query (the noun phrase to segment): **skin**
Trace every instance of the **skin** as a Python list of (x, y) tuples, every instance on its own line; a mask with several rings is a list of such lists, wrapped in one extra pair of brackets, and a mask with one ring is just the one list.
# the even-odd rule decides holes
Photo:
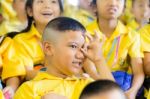
[(17, 18), (21, 21), (19, 22), (25, 23), (27, 21), (27, 17), (25, 9), (25, 6), (26, 0), (14, 0), (13, 3), (13, 7), (16, 12), (17, 16)]
[(147, 76), (150, 76), (150, 53), (149, 52), (145, 52), (144, 55), (144, 71)]
[[(101, 50), (98, 50), (101, 48), (98, 36), (95, 37), (97, 38), (93, 38), (89, 36), (88, 37), (90, 41), (89, 46), (88, 44), (89, 48), (88, 50), (87, 47), (85, 43), (85, 40), (81, 32), (79, 31), (65, 31), (65, 33), (59, 33), (59, 35), (57, 35), (57, 31), (55, 31), (55, 36), (53, 37), (57, 37), (54, 42), (50, 40), (47, 40), (43, 41), (43, 49), (45, 53), (46, 57), (46, 62), (47, 70), (46, 72), (50, 74), (58, 77), (65, 78), (69, 76), (77, 75), (79, 76), (83, 66), (82, 63), (83, 63), (85, 58), (87, 58), (91, 60), (95, 65), (98, 69), (100, 73), (100, 75), (99, 79), (105, 79), (114, 80), (111, 73), (109, 69), (106, 65), (101, 65), (105, 62), (103, 62), (103, 58), (100, 53), (101, 53)], [(46, 37), (51, 37), (49, 36), (48, 36)], [(61, 66), (61, 70), (60, 68)], [(50, 92), (49, 94), (51, 94)], [(50, 96), (49, 98), (51, 98)], [(54, 35), (54, 32), (53, 33)]]
[(34, 0), (33, 5), (33, 9), (28, 9), (28, 14), (33, 17), (35, 21), (35, 25), (37, 29), (40, 33), (43, 33), (43, 31), (48, 22), (53, 19), (59, 16), (60, 16), (60, 9), (58, 0)]
[[(97, 0), (96, 6), (97, 5), (98, 20), (98, 24), (100, 29), (104, 34), (107, 38), (111, 37), (111, 36), (115, 29), (116, 28), (119, 16), (122, 14), (124, 7), (124, 2), (125, 4), (124, 0)], [(131, 62), (134, 78), (133, 76), (133, 81), (132, 86), (126, 93), (127, 97), (130, 99), (135, 99), (137, 93), (143, 82), (144, 78), (144, 76), (142, 64), (142, 59), (140, 58), (131, 58)], [(96, 77), (95, 78), (99, 77), (97, 75), (97, 73), (93, 73), (92, 71), (93, 69), (92, 63), (88, 65), (92, 65), (88, 67), (91, 69), (87, 69), (90, 71), (89, 74), (92, 72), (92, 74), (92, 75)], [(95, 68), (94, 71), (96, 70)]]
[(133, 15), (134, 13), (135, 19), (140, 26), (141, 28), (144, 24), (145, 23), (149, 21), (150, 8), (150, 4), (149, 0), (135, 0), (133, 4), (132, 11)]

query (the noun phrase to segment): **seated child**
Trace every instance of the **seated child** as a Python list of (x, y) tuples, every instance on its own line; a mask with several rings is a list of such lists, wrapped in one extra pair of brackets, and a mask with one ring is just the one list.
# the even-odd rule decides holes
[[(89, 38), (89, 42), (88, 47), (85, 43), (85, 33), (86, 31), (82, 24), (70, 18), (62, 17), (54, 19), (53, 20), (49, 22), (44, 31), (43, 36), (43, 50), (45, 54), (45, 65), (47, 68), (46, 72), (39, 72), (37, 76), (32, 80), (24, 83), (21, 86), (16, 92), (14, 99), (40, 99), (46, 95), (51, 94), (55, 94), (59, 96), (65, 97), (69, 99), (79, 99), (80, 92), (81, 92), (85, 85), (94, 80), (90, 78), (83, 77), (81, 73), (83, 63), (85, 58), (87, 58), (91, 60), (99, 71), (100, 75), (100, 79), (107, 79), (114, 80), (112, 75), (109, 69), (106, 65), (103, 57), (101, 53), (101, 44), (99, 41), (99, 37), (96, 33), (94, 38), (88, 35), (86, 36)], [(51, 99), (51, 97), (48, 98)]]
[(115, 99), (126, 99), (125, 95), (121, 88), (114, 82), (109, 80), (100, 80), (93, 82), (87, 85), (83, 90), (81, 94), (80, 99), (112, 99), (112, 97)]
[(146, 24), (147, 24), (149, 20), (148, 21), (149, 15), (150, 11), (149, 13), (150, 7), (150, 0), (132, 0), (132, 9), (131, 10), (133, 14), (134, 18), (131, 19), (127, 24), (128, 27), (130, 27), (135, 30), (138, 30)]

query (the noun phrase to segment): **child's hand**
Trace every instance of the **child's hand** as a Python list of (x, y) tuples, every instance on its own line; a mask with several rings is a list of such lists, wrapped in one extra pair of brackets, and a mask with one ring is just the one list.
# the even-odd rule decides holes
[(127, 90), (129, 91), (125, 92), (127, 99), (135, 99), (136, 97), (136, 92), (131, 90)]
[(3, 92), (5, 99), (13, 99), (14, 93), (15, 92), (13, 88), (9, 86), (8, 86), (4, 88), (3, 91)]
[(50, 94), (47, 94), (41, 97), (43, 98), (40, 99), (69, 99), (67, 97), (53, 93), (48, 93)]
[(89, 39), (89, 43), (87, 43), (85, 44), (83, 49), (81, 49), (81, 50), (87, 58), (88, 58), (92, 61), (94, 62), (102, 59), (103, 57), (102, 50), (102, 46), (105, 40), (105, 36), (103, 39), (103, 40), (100, 41), (100, 37), (97, 31), (95, 31), (95, 34), (93, 38), (90, 34), (86, 34), (87, 38)]

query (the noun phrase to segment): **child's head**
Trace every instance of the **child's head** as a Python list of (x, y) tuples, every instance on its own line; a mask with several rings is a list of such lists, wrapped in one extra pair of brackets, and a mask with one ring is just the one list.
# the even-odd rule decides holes
[(102, 18), (110, 20), (111, 19), (117, 19), (122, 13), (125, 7), (125, 4), (126, 0), (93, 0), (92, 3), (95, 7), (96, 6), (98, 18)]
[(92, 0), (79, 0), (79, 7), (86, 10), (92, 9), (91, 8), (90, 9), (91, 5)]
[(135, 18), (137, 22), (148, 21), (150, 13), (150, 0), (133, 0), (132, 3), (132, 13), (133, 13)]
[(25, 21), (27, 16), (27, 15), (25, 11), (25, 8), (26, 0), (13, 0), (13, 7), (16, 12), (18, 17), (20, 17), (24, 18)]
[(60, 0), (27, 0), (26, 5), (26, 9), (28, 17), (28, 28), (32, 27), (31, 26), (32, 21), (34, 20), (35, 24), (36, 26), (37, 24), (46, 26), (49, 21), (59, 16), (61, 16), (59, 15), (63, 12), (63, 8), (62, 1)]
[(82, 68), (82, 64), (84, 57), (83, 52), (82, 54), (81, 49), (83, 46), (85, 41), (84, 36), (84, 34), (86, 31), (83, 25), (77, 21), (70, 18), (64, 17), (58, 17), (60, 18), (53, 19), (53, 20), (49, 22), (44, 31), (43, 36), (43, 49), (45, 53), (46, 57), (47, 69), (48, 72), (49, 70), (56, 74), (67, 76), (78, 75)]
[(116, 99), (126, 99), (125, 95), (123, 91), (121, 89), (115, 82), (108, 80), (99, 80), (94, 82), (93, 82), (87, 85), (83, 90), (80, 96), (80, 99), (113, 99), (111, 98)]

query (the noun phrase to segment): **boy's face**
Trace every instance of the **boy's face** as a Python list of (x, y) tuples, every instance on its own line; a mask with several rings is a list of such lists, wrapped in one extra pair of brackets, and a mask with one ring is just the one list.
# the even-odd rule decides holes
[(56, 39), (56, 43), (53, 44), (53, 46), (52, 61), (51, 59), (53, 65), (57, 70), (58, 71), (62, 74), (68, 76), (74, 75), (78, 75), (80, 72), (82, 68), (82, 64), (84, 59), (84, 56), (82, 52), (81, 53), (81, 48), (83, 47), (85, 40), (81, 32), (79, 31), (65, 31), (65, 33), (60, 33), (60, 34), (57, 40)]
[(60, 16), (60, 9), (58, 0), (34, 0), (33, 5), (32, 11), (32, 15), (36, 23), (40, 24), (47, 25), (48, 22), (53, 19), (59, 16)]
[(124, 97), (126, 96), (122, 94), (124, 93), (118, 90), (112, 90), (107, 92), (106, 92), (93, 95), (89, 96), (86, 98), (84, 99), (127, 99)]
[(149, 0), (135, 0), (133, 6), (132, 11), (137, 21), (143, 21), (141, 20), (145, 21), (149, 19), (150, 9), (150, 4)]
[(125, 0), (98, 0), (96, 1), (97, 9), (98, 16), (99, 18), (102, 17), (100, 18), (111, 19), (117, 19), (122, 13), (124, 8)]
[(22, 17), (23, 15), (26, 16), (25, 6), (26, 2), (26, 0), (14, 0), (13, 5), (13, 7), (17, 14), (21, 15)]

